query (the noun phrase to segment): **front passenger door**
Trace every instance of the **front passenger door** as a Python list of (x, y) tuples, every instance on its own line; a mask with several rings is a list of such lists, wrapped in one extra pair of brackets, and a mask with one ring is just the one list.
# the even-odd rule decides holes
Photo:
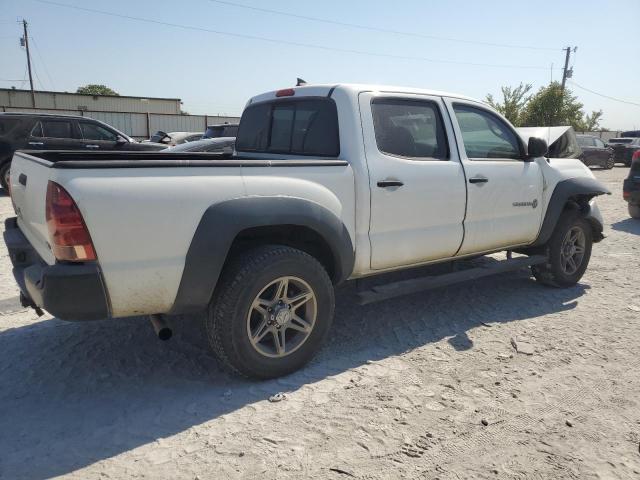
[(79, 121), (80, 130), (83, 140), (83, 145), (86, 150), (104, 150), (108, 151), (113, 150), (118, 146), (118, 134), (98, 124), (87, 121)]
[(463, 243), (457, 255), (478, 253), (531, 243), (537, 236), (541, 224), (543, 183), (540, 167), (537, 163), (526, 161), (526, 147), (512, 126), (496, 113), (478, 103), (454, 99), (446, 99), (447, 105), (452, 118), (457, 141), (467, 180), (467, 206), (464, 224), (465, 234)]

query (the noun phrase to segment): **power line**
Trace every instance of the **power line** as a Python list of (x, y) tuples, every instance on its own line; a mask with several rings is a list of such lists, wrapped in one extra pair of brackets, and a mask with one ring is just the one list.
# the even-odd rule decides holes
[(640, 107), (640, 103), (633, 102), (616, 98), (611, 96), (607, 95), (594, 91), (582, 86), (571, 80), (568, 80), (570, 84), (571, 84), (581, 89), (596, 95), (612, 100), (623, 103)]
[(540, 69), (546, 70), (547, 67), (522, 65), (490, 64), (468, 62), (412, 56), (397, 55), (349, 49), (338, 48), (315, 44), (295, 42), (239, 33), (216, 30), (200, 27), (162, 21), (141, 17), (126, 15), (94, 9), (61, 3), (49, 0), (34, 0), (40, 3), (61, 7), (120, 18), (153, 24), (189, 30), (205, 32), (214, 34), (287, 45), (306, 48), (311, 48), (315, 49), (375, 57), (390, 58), (406, 60), (422, 61), (432, 63), (499, 68)]
[(41, 53), (37, 43), (34, 37), (32, 36), (31, 35), (31, 40), (32, 40), (35, 47), (36, 52), (44, 69), (50, 83), (53, 88), (54, 91), (55, 89), (55, 85), (50, 74), (43, 57)]
[(250, 10), (305, 20), (336, 25), (345, 27), (404, 36), (446, 41), (495, 47), (538, 50), (553, 51), (558, 51), (558, 48), (527, 46), (487, 42), (424, 34), (415, 32), (402, 31), (366, 25), (344, 22), (322, 18), (302, 15), (276, 10), (246, 5), (224, 0), (209, 0), (209, 2)]

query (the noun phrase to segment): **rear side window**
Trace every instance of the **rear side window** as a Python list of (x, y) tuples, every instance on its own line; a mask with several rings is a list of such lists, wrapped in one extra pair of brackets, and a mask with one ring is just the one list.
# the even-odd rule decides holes
[(595, 139), (592, 137), (588, 137), (578, 136), (577, 139), (578, 144), (582, 147), (590, 147), (595, 146), (594, 141)]
[(520, 144), (514, 131), (496, 115), (482, 109), (460, 104), (454, 104), (454, 112), (460, 128), (467, 157), (471, 159), (522, 159)]
[(372, 110), (377, 147), (381, 152), (391, 155), (414, 158), (425, 158), (445, 160), (449, 157), (448, 146), (440, 112), (436, 104), (430, 101), (417, 101), (401, 99), (374, 99), (372, 106)]
[(72, 131), (72, 123), (67, 121), (41, 121), (42, 125), (44, 137), (51, 138), (73, 138)]
[(240, 151), (334, 157), (339, 155), (340, 149), (339, 143), (337, 109), (333, 100), (328, 98), (304, 98), (293, 100), (281, 100), (248, 106), (243, 113), (237, 137), (236, 148)]

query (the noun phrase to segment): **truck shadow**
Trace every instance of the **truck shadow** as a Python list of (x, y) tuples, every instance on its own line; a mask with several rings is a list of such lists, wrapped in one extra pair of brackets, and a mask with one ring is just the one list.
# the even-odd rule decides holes
[[(328, 344), (308, 367), (285, 378), (266, 382), (249, 382), (223, 373), (206, 348), (179, 331), (170, 342), (162, 343), (155, 338), (148, 321), (142, 318), (81, 324), (50, 319), (3, 331), (0, 336), (0, 477), (16, 479), (44, 479), (73, 472), (94, 463), (170, 436), (267, 398), (280, 391), (290, 391), (365, 364), (446, 339), (458, 350), (473, 350), (473, 329), (489, 324), (512, 322), (573, 309), (587, 287), (582, 285), (563, 290), (545, 288), (538, 285), (521, 271), (471, 284), (465, 284), (362, 307), (355, 305), (353, 285), (338, 291), (336, 318)], [(506, 352), (510, 350), (509, 338), (504, 338)], [(193, 319), (184, 319), (185, 324), (193, 327)]]
[(637, 235), (640, 235), (640, 220), (631, 218), (627, 218), (627, 219), (616, 222), (611, 225), (612, 229), (618, 231), (629, 233)]

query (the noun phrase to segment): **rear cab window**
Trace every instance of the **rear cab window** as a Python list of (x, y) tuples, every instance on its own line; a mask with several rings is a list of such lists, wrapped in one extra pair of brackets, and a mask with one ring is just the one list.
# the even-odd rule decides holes
[(448, 144), (440, 111), (435, 102), (427, 100), (411, 100), (399, 98), (375, 98), (371, 104), (376, 141), (379, 151), (388, 155), (416, 159), (447, 160), (449, 156)]
[(236, 150), (243, 152), (286, 154), (306, 156), (337, 157), (340, 151), (337, 110), (334, 100), (326, 97), (300, 97), (293, 99), (289, 98), (263, 102), (248, 106), (243, 113), (236, 140)]

